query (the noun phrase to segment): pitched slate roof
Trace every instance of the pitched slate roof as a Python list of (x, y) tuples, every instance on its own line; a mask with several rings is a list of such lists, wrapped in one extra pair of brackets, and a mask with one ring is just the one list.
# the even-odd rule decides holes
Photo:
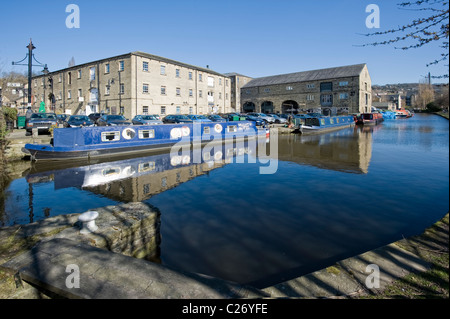
[(360, 74), (366, 64), (365, 63), (353, 65), (315, 70), (292, 73), (258, 78), (253, 79), (242, 87), (245, 88), (282, 84), (301, 82), (321, 80), (346, 77), (357, 76)]

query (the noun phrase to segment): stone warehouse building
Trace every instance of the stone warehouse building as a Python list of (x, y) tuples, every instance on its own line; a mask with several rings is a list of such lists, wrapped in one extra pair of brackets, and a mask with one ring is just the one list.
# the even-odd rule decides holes
[(233, 112), (242, 112), (241, 107), (241, 88), (249, 82), (253, 78), (238, 73), (232, 72), (234, 73), (225, 73), (224, 75), (228, 76), (230, 78), (231, 88), (231, 107), (233, 110)]
[(57, 113), (76, 114), (88, 114), (101, 111), (112, 114), (121, 114), (130, 119), (138, 114), (193, 114), (222, 113), (235, 111), (231, 108), (231, 90), (230, 79), (226, 76), (212, 70), (187, 64), (142, 52), (133, 52), (126, 54), (74, 66), (64, 69), (33, 77), (32, 86), (33, 110), (37, 111), (43, 100), (46, 106), (46, 111), (53, 111)]
[(326, 115), (348, 114), (355, 113), (371, 112), (372, 99), (371, 80), (366, 63), (348, 66), (338, 67), (257, 78), (251, 80), (241, 88), (241, 102), (243, 112), (282, 113), (295, 113), (317, 112)]

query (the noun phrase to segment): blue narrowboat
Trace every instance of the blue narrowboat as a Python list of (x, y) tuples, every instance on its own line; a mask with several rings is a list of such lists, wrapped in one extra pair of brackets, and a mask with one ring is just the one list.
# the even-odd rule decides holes
[(205, 123), (201, 122), (181, 124), (147, 125), (101, 126), (73, 128), (58, 128), (53, 130), (53, 139), (51, 144), (26, 144), (22, 151), (31, 155), (31, 160), (51, 160), (84, 159), (127, 154), (134, 154), (148, 150), (161, 150), (169, 148), (176, 144), (186, 144), (201, 145), (213, 141), (220, 141), (230, 139), (242, 139), (262, 136), (266, 138), (270, 132), (264, 127), (257, 127), (252, 121), (235, 121), (237, 122)]
[(321, 117), (313, 117), (304, 119), (304, 124), (301, 125), (300, 130), (302, 134), (320, 133), (335, 130), (340, 129), (354, 125), (355, 123), (354, 117), (351, 115), (346, 116)]

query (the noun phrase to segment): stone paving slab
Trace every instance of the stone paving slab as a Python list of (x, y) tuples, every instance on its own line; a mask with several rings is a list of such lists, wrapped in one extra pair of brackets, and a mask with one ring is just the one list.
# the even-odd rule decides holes
[[(425, 271), (429, 269), (430, 265), (418, 256), (404, 249), (394, 243), (389, 245), (343, 260), (330, 267), (269, 287), (262, 289), (265, 292), (275, 298), (297, 297), (302, 298), (327, 298), (339, 296), (346, 296), (369, 290), (383, 289), (395, 280), (404, 276), (411, 272)], [(374, 280), (375, 271), (379, 272), (379, 281)], [(377, 285), (369, 288), (366, 284), (366, 279), (371, 286), (375, 284)]]
[[(259, 298), (267, 295), (252, 287), (245, 287), (235, 283), (199, 274), (181, 272), (158, 264), (112, 252), (63, 238), (58, 238), (37, 244), (32, 250), (5, 263), (1, 266), (9, 271), (18, 272), (23, 280), (37, 285), (66, 298), (101, 299), (138, 299), (156, 298), (160, 299), (175, 298), (203, 299), (246, 298)], [(72, 277), (74, 273), (72, 268), (66, 268), (70, 265), (77, 265), (80, 273), (79, 288), (68, 288), (66, 282), (75, 283)]]

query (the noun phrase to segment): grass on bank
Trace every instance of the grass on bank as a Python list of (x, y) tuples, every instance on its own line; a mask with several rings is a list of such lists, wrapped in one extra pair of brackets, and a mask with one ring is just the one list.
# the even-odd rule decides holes
[(355, 298), (370, 299), (449, 299), (449, 213), (443, 219), (430, 227), (421, 235), (400, 241), (399, 245), (403, 248), (417, 254), (424, 260), (431, 264), (430, 270), (419, 273), (411, 273), (394, 282), (383, 290), (372, 295), (368, 294)]

